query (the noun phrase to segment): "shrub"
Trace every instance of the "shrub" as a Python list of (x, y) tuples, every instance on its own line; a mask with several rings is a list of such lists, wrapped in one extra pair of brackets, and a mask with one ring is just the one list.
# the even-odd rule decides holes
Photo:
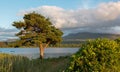
[(119, 57), (120, 55), (119, 50), (120, 52), (119, 46), (116, 41), (105, 39), (97, 39), (95, 40), (89, 41), (81, 47), (81, 48), (76, 54), (72, 55), (71, 60), (70, 66), (69, 67), (67, 71), (70, 72), (116, 72), (120, 71), (120, 70), (119, 66), (120, 68)]

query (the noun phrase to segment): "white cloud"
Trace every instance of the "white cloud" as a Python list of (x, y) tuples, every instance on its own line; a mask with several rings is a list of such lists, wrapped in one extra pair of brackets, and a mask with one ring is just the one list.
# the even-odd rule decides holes
[(120, 17), (120, 2), (115, 3), (111, 2), (109, 3), (104, 3), (99, 5), (96, 11), (97, 14), (99, 14), (98, 18), (99, 17), (106, 20), (113, 20), (117, 18), (119, 15)]
[[(99, 5), (97, 5), (99, 6), (93, 9), (84, 9), (70, 10), (66, 10), (62, 8), (54, 6), (41, 6), (37, 8), (33, 8), (21, 11), (19, 14), (19, 15), (23, 15), (27, 13), (32, 12), (34, 11), (43, 15), (47, 17), (49, 17), (52, 22), (57, 28), (61, 28), (64, 32), (74, 32), (85, 31), (96, 32), (100, 32), (119, 33), (116, 31), (120, 31), (118, 30), (120, 27), (120, 2), (111, 2), (107, 3), (103, 3)], [(118, 27), (118, 29), (115, 28)]]

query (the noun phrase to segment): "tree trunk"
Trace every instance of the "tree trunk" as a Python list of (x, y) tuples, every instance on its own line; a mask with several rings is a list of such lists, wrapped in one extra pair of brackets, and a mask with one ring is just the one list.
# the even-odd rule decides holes
[(50, 42), (48, 42), (48, 43), (44, 45), (41, 43), (40, 44), (39, 51), (40, 49), (40, 59), (43, 59), (44, 57), (44, 49), (48, 47), (46, 46), (48, 46)]
[(44, 48), (42, 44), (41, 43), (39, 48), (40, 52), (40, 59), (43, 59), (44, 55)]

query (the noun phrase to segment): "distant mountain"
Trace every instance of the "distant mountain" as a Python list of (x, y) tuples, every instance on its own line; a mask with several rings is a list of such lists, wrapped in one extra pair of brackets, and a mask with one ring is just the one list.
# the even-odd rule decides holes
[(115, 39), (120, 37), (120, 34), (113, 34), (101, 33), (97, 33), (83, 32), (79, 32), (81, 33), (76, 33), (70, 34), (66, 36), (63, 37), (64, 40), (83, 40), (90, 39), (103, 38)]

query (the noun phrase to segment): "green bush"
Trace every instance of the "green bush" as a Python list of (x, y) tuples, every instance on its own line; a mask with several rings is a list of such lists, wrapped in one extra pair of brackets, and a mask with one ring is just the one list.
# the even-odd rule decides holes
[(105, 39), (98, 39), (90, 41), (89, 41), (81, 47), (81, 48), (76, 54), (72, 55), (71, 60), (70, 66), (69, 67), (67, 71), (65, 72), (69, 71), (67, 72), (119, 72), (120, 70), (120, 61), (119, 63), (120, 56), (119, 58), (120, 54), (120, 51), (119, 46), (116, 41)]

